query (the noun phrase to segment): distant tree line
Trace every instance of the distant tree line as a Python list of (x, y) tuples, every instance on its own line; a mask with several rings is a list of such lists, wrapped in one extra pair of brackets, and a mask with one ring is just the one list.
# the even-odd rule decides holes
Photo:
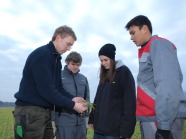
[(4, 102), (0, 101), (0, 107), (15, 107), (15, 102)]

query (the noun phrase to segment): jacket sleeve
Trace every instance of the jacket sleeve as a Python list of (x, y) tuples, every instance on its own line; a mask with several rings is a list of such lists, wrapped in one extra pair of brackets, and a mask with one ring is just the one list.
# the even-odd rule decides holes
[(94, 122), (94, 116), (96, 108), (97, 98), (98, 94), (98, 90), (100, 86), (100, 83), (97, 88), (96, 94), (94, 100), (93, 105), (94, 103), (94, 107), (95, 109), (92, 108), (90, 113), (89, 118), (88, 124), (93, 124)]
[(122, 70), (121, 77), (121, 82), (120, 82), (123, 94), (123, 112), (124, 112), (123, 116), (121, 120), (120, 129), (120, 136), (127, 138), (130, 138), (133, 134), (135, 129), (136, 121), (136, 114), (135, 116), (136, 108), (136, 97), (135, 84), (133, 76), (129, 69), (125, 66), (126, 67)]
[(155, 89), (157, 95), (155, 101), (156, 101), (155, 108), (156, 115), (158, 128), (164, 130), (170, 130), (179, 108), (180, 100), (181, 88), (181, 71), (178, 60), (175, 46), (170, 42), (166, 40), (162, 39), (156, 39), (156, 40), (152, 42), (150, 49), (151, 60), (153, 68), (153, 73)]
[(86, 79), (86, 85), (85, 94), (85, 98), (83, 98), (87, 101), (90, 101), (90, 95), (89, 84), (87, 78)]
[(53, 77), (53, 73), (52, 70), (54, 67), (54, 65), (52, 63), (52, 59), (50, 54), (43, 53), (38, 55), (32, 59), (31, 64), (32, 72), (38, 91), (40, 96), (44, 99), (50, 103), (59, 107), (62, 107), (72, 110), (75, 104), (75, 103), (66, 97), (64, 96), (56, 89), (55, 84)]

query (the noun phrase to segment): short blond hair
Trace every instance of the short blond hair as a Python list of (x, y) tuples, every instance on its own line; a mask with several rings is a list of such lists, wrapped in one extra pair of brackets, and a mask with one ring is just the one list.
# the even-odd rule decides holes
[(61, 26), (56, 29), (53, 35), (52, 40), (53, 41), (55, 41), (56, 37), (58, 34), (63, 38), (67, 36), (71, 36), (76, 42), (77, 38), (74, 31), (73, 30), (73, 29), (65, 25), (63, 26)]

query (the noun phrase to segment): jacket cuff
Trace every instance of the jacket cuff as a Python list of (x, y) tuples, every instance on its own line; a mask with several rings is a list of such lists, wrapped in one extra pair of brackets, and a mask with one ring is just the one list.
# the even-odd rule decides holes
[(66, 104), (65, 108), (69, 110), (73, 110), (74, 106), (75, 106), (75, 102), (74, 101), (70, 101)]
[(171, 126), (172, 127), (171, 125), (173, 124), (167, 123), (163, 122), (165, 123), (161, 123), (157, 122), (157, 125), (158, 129), (165, 130), (171, 130)]

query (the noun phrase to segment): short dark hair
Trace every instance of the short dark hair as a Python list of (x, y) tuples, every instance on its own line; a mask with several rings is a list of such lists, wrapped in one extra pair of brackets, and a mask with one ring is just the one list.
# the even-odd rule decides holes
[(65, 62), (69, 62), (80, 63), (81, 65), (82, 61), (82, 58), (80, 54), (74, 51), (70, 53), (69, 53), (66, 58), (65, 61)]
[(56, 37), (58, 34), (63, 38), (67, 36), (71, 36), (76, 42), (77, 38), (74, 31), (73, 30), (73, 29), (65, 25), (63, 26), (61, 26), (56, 29), (53, 35), (52, 40), (53, 42), (56, 38)]
[(148, 28), (152, 35), (152, 27), (151, 22), (146, 16), (142, 15), (139, 15), (135, 17), (128, 22), (125, 27), (128, 31), (130, 27), (133, 26), (139, 26), (140, 30), (143, 26), (143, 25), (147, 25)]

